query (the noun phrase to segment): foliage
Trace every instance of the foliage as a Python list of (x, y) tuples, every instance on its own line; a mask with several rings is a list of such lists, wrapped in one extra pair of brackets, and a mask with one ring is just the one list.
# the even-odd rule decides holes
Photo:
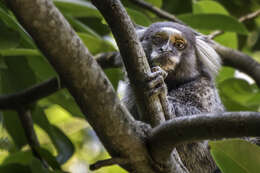
[[(0, 115), (0, 172), (27, 172), (40, 172), (44, 173), (70, 171), (75, 172), (75, 168), (89, 171), (87, 166), (95, 161), (109, 157), (91, 128), (87, 123), (75, 102), (66, 89), (64, 89), (35, 103), (31, 108), (36, 131), (41, 147), (39, 151), (44, 159), (51, 165), (53, 170), (47, 170), (33, 155), (27, 144), (24, 132), (16, 112), (12, 111), (2, 111)], [(245, 23), (238, 22), (236, 18), (259, 9), (260, 3), (256, 0), (225, 1), (201, 0), (196, 1), (187, 0), (183, 1), (159, 0), (146, 0), (154, 5), (174, 14), (190, 26), (205, 34), (209, 33), (215, 30), (222, 30), (226, 32), (214, 40), (231, 48), (238, 48), (260, 60), (260, 29), (260, 17)], [(5, 5), (0, 0), (0, 94), (7, 94), (19, 91), (57, 75), (45, 58), (38, 50), (29, 34), (25, 31)], [(55, 5), (59, 8), (66, 18), (76, 31), (93, 55), (104, 52), (117, 50), (113, 40), (112, 35), (98, 10), (88, 1), (80, 0), (54, 0)], [(239, 79), (236, 70), (228, 67), (223, 67), (217, 79), (217, 83), (222, 100), (228, 110), (233, 111), (248, 110), (259, 111), (260, 105), (260, 90), (254, 83), (249, 83), (245, 78)], [(259, 171), (259, 148), (248, 143), (235, 140), (220, 142), (211, 142), (211, 152), (219, 166), (224, 173), (241, 172), (253, 173)], [(152, 13), (132, 4), (127, 0), (122, 0), (130, 16), (135, 23), (146, 26), (154, 22), (162, 20)], [(116, 68), (104, 71), (117, 89), (118, 82), (122, 77), (122, 72)], [(109, 172), (126, 172), (117, 166), (97, 170), (96, 173)], [(251, 159), (257, 157), (252, 164)], [(237, 9), (243, 9), (239, 13)], [(238, 155), (238, 152), (244, 153)]]

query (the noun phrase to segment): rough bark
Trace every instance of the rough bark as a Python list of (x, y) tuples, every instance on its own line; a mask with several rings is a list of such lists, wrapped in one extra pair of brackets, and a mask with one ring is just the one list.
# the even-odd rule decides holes
[(123, 157), (130, 160), (131, 167), (123, 165), (128, 171), (137, 170), (141, 173), (154, 172), (148, 163), (149, 157), (143, 139), (143, 130), (137, 126), (134, 120), (124, 106), (120, 102), (111, 84), (100, 67), (90, 54), (90, 53), (65, 19), (50, 0), (17, 0), (7, 1), (6, 2), (12, 10), (19, 21), (28, 32), (32, 36), (38, 47), (46, 57), (60, 76), (61, 80), (66, 86), (74, 98), (89, 122), (92, 126), (102, 142), (108, 151), (112, 156)]
[(137, 100), (138, 105), (142, 105), (138, 107), (145, 121), (154, 126), (159, 124), (165, 120), (161, 105), (158, 96), (150, 97), (144, 93), (146, 93), (146, 81), (148, 73), (152, 73), (151, 72), (149, 65), (142, 47), (138, 39), (133, 25), (130, 18), (127, 14), (120, 1), (116, 0), (92, 0), (92, 1), (102, 14), (108, 23), (115, 38), (125, 65), (128, 75), (131, 84), (134, 89)]

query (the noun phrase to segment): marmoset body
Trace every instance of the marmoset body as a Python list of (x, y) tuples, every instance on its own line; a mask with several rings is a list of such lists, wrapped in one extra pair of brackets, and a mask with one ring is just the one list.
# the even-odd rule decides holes
[[(219, 95), (215, 85), (215, 78), (221, 65), (221, 61), (219, 56), (207, 41), (207, 40), (188, 27), (176, 23), (168, 22), (153, 23), (151, 26), (138, 31), (139, 38), (141, 42), (152, 70), (151, 77), (152, 78), (148, 83), (150, 93), (155, 94), (159, 94), (163, 92), (167, 94), (168, 105), (171, 111), (172, 117), (190, 116), (196, 114), (204, 113), (223, 112), (224, 108), (219, 97)], [(180, 156), (183, 163), (189, 171), (191, 173), (212, 173), (216, 170), (216, 166), (211, 156), (208, 148), (207, 141), (200, 142), (196, 142), (180, 145), (176, 148)], [(142, 121), (142, 118), (138, 112), (135, 97), (129, 84), (122, 100), (135, 118)]]

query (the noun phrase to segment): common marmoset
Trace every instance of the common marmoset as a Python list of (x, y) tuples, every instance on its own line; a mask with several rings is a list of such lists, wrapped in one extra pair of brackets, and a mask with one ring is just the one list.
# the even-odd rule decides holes
[[(152, 69), (152, 73), (150, 75), (151, 79), (148, 83), (149, 92), (153, 94), (159, 94), (162, 92), (166, 92), (169, 106), (171, 110), (172, 115), (177, 117), (203, 113), (218, 112), (224, 111), (224, 108), (220, 100), (214, 81), (217, 73), (221, 65), (220, 57), (205, 39), (190, 28), (180, 24), (169, 22), (161, 22), (153, 24), (147, 28), (144, 28), (138, 31), (139, 38), (146, 54), (149, 63)], [(178, 146), (177, 149), (182, 161), (190, 173), (212, 173), (216, 170), (216, 166), (210, 155), (206, 140), (201, 142), (195, 142)], [(134, 95), (131, 89), (130, 85), (128, 85), (124, 96), (122, 100), (135, 118), (142, 121), (142, 117), (138, 113)]]

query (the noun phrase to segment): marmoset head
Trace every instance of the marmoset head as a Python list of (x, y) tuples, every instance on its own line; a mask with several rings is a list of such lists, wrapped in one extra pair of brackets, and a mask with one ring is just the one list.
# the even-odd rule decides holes
[(143, 28), (137, 32), (144, 49), (150, 65), (152, 67), (159, 66), (167, 72), (168, 72), (168, 78), (172, 78), (171, 80), (183, 81), (188, 80), (197, 76), (203, 73), (207, 73), (208, 76), (214, 77), (217, 73), (220, 66), (220, 58), (213, 48), (199, 35), (194, 31), (188, 27), (183, 25), (171, 22), (159, 22), (153, 24), (147, 28)]

